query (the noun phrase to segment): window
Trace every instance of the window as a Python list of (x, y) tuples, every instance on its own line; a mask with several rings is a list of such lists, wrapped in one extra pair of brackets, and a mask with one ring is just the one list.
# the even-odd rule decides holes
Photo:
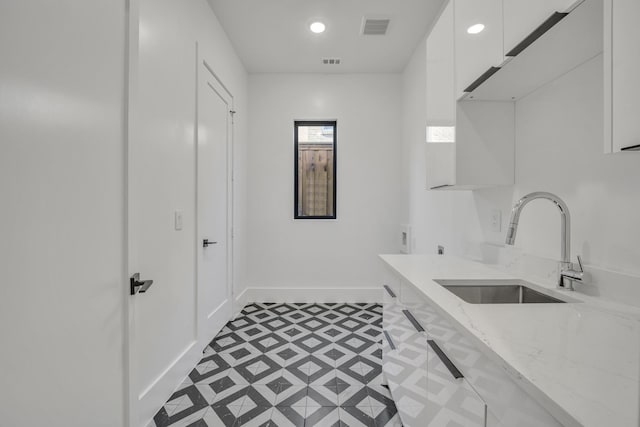
[(295, 163), (294, 167), (295, 179), (294, 197), (295, 201), (294, 218), (299, 219), (336, 219), (336, 142), (337, 134), (336, 121), (295, 121), (294, 126)]

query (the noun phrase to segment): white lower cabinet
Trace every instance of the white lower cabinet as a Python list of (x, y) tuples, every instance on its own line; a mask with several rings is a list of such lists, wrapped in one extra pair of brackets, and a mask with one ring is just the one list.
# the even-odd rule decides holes
[(447, 357), (438, 347), (433, 347), (433, 341), (429, 341), (431, 345), (427, 345), (427, 398), (425, 418), (426, 425), (435, 427), (440, 426), (458, 425), (468, 427), (484, 427), (486, 422), (487, 405), (463, 377), (456, 378), (443, 359)]
[(383, 362), (383, 372), (404, 427), (424, 426), (424, 420), (427, 413), (427, 357), (426, 334), (416, 330), (406, 316), (402, 306), (398, 304), (393, 307), (399, 310), (389, 313), (390, 320), (390, 329), (384, 331)]
[(481, 352), (409, 283), (399, 278), (392, 297), (385, 301), (383, 313), (383, 370), (404, 427), (425, 426), (437, 427), (450, 425), (490, 427), (561, 427), (560, 423), (509, 378), (505, 371)]
[(427, 399), (427, 354), (423, 339), (419, 339), (419, 333), (413, 341), (399, 344), (389, 354), (383, 365), (383, 370), (388, 380), (388, 384), (402, 423), (404, 427), (412, 427), (425, 426), (425, 419), (428, 414)]
[(558, 427), (562, 425), (532, 398), (511, 380), (507, 374), (499, 365), (488, 358), (433, 307), (425, 303), (423, 309), (428, 315), (431, 320), (427, 327), (430, 337), (436, 341), (464, 374), (466, 379), (482, 397), (489, 407), (489, 411), (505, 426), (532, 427)]
[(486, 404), (467, 382), (464, 378), (455, 378), (445, 362), (445, 358), (435, 344), (431, 342), (424, 326), (418, 319), (417, 313), (421, 307), (421, 300), (413, 300), (408, 288), (402, 287), (397, 294), (387, 286), (383, 313), (383, 372), (404, 427), (416, 427), (458, 425), (468, 427), (485, 427)]

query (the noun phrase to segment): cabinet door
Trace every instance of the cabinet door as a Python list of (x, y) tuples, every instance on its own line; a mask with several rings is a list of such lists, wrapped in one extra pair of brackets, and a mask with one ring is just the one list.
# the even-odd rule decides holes
[(453, 5), (450, 1), (435, 24), (427, 39), (426, 46), (426, 104), (427, 126), (442, 127), (455, 126), (455, 92), (454, 45), (454, 28)]
[(510, 51), (552, 15), (556, 12), (564, 12), (577, 0), (504, 0), (503, 4), (504, 20), (504, 52), (505, 56)]
[(426, 188), (430, 190), (456, 185), (456, 147), (455, 143), (426, 143), (426, 161), (427, 171)]
[(390, 390), (403, 426), (408, 427), (424, 427), (424, 419), (426, 415), (427, 387), (427, 364), (426, 333), (416, 328), (405, 314), (406, 307), (399, 310), (401, 314), (385, 333), (384, 337), (387, 342), (388, 349), (383, 355), (383, 373)]
[[(454, 42), (454, 25), (453, 2), (449, 2), (438, 19), (427, 39), (426, 48), (426, 96), (427, 134), (426, 159), (427, 167), (426, 188), (430, 189), (455, 184), (455, 126), (456, 120)], [(436, 136), (431, 139), (430, 135)]]
[(487, 407), (485, 403), (464, 378), (455, 378), (443, 359), (447, 357), (445, 353), (432, 341), (427, 347), (428, 360), (427, 379), (427, 408), (423, 425), (435, 427), (453, 425), (460, 425), (468, 427), (484, 427), (486, 422)]
[(640, 109), (638, 102), (640, 95), (640, 89), (637, 84), (637, 77), (640, 66), (640, 48), (638, 42), (640, 38), (640, 28), (637, 24), (637, 20), (640, 15), (640, 0), (609, 0), (605, 2), (606, 19), (605, 24), (605, 132), (605, 141), (611, 141), (609, 151), (618, 152), (626, 148), (640, 148)]
[[(464, 90), (483, 74), (492, 67), (500, 66), (504, 60), (503, 47), (503, 25), (502, 0), (455, 0), (455, 57), (456, 79), (456, 100), (464, 95)], [(473, 34), (468, 32), (472, 27), (480, 24), (484, 25), (484, 29), (478, 33)]]

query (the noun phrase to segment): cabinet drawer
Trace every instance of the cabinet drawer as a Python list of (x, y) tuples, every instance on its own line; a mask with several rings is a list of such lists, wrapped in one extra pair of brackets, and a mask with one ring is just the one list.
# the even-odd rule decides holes
[(406, 315), (407, 307), (396, 300), (385, 305), (383, 315), (383, 330), (389, 335), (393, 342), (397, 345), (408, 340), (419, 331), (417, 331), (414, 325)]
[(427, 337), (425, 329), (416, 319), (407, 306), (401, 302), (399, 296), (402, 292), (402, 288), (391, 302), (385, 304), (385, 317), (383, 333), (383, 375), (389, 387), (401, 420), (405, 427), (424, 426), (427, 396)]
[(438, 354), (435, 347), (428, 344), (427, 349), (428, 354), (427, 387), (427, 409), (425, 413), (425, 426), (439, 427), (437, 426), (459, 425), (471, 427), (484, 427), (487, 410), (486, 404), (464, 378), (456, 378)]
[(421, 309), (430, 320), (427, 326), (429, 338), (437, 342), (464, 375), (469, 384), (475, 389), (487, 404), (490, 412), (505, 425), (516, 425), (520, 427), (558, 427), (562, 425), (525, 392), (516, 385), (499, 365), (488, 358), (480, 351), (461, 333), (432, 306), (425, 303)]
[(428, 414), (429, 409), (426, 403), (428, 399), (427, 390), (427, 362), (428, 358), (426, 332), (417, 332), (403, 342), (393, 344), (395, 349), (388, 351), (383, 358), (383, 372), (386, 379), (401, 420), (404, 427), (425, 427), (424, 421)]

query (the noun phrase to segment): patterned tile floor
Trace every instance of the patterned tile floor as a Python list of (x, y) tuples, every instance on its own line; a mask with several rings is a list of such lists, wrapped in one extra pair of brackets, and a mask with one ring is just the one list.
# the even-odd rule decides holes
[(203, 358), (165, 405), (155, 416), (151, 426), (192, 427), (245, 426), (266, 427), (309, 426), (332, 427), (397, 427), (401, 426), (395, 405), (387, 388), (382, 385), (381, 350), (382, 307), (378, 304), (279, 304), (255, 303), (245, 307), (237, 318), (227, 324), (205, 350)]

